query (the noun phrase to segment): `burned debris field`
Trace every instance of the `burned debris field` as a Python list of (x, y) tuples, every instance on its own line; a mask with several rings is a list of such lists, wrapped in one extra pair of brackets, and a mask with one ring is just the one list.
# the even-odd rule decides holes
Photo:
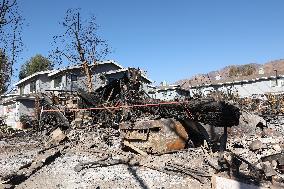
[(269, 1), (180, 1), (146, 0), (142, 1), (124, 0), (93, 1), (65, 0), (56, 1), (0, 0), (0, 189), (136, 189), (273, 189), (284, 188), (284, 68), (283, 45), (284, 40), (283, 11), (284, 1), (279, 0)]
[(206, 97), (196, 96), (167, 101), (151, 98), (143, 88), (143, 78), (140, 70), (131, 68), (122, 78), (114, 80), (90, 93), (82, 90), (74, 91), (53, 91), (35, 94), (35, 110), (37, 119), (33, 120), (27, 118), (22, 120), (22, 130), (14, 130), (6, 126), (3, 121), (1, 126), (0, 159), (1, 187), (6, 188), (69, 188), (213, 188), (221, 188), (229, 185), (235, 187), (240, 185), (244, 187), (261, 188), (275, 187), (282, 188), (284, 183), (283, 165), (283, 121), (283, 96), (279, 95), (269, 96), (264, 100), (249, 98), (243, 99), (230, 95), (212, 93)]

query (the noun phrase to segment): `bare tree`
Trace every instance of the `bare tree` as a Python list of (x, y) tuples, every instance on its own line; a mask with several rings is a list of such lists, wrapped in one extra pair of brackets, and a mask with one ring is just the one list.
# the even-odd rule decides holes
[(101, 39), (97, 33), (99, 27), (96, 22), (96, 18), (92, 15), (89, 19), (83, 20), (81, 18), (79, 9), (68, 9), (65, 17), (63, 22), (61, 23), (64, 29), (64, 33), (58, 36), (54, 36), (54, 43), (56, 47), (52, 53), (52, 57), (56, 62), (60, 64), (66, 61), (72, 64), (81, 64), (86, 75), (88, 79), (88, 87), (90, 93), (93, 89), (92, 82), (92, 75), (90, 69), (90, 65), (96, 65), (98, 61), (105, 57), (110, 51), (109, 47), (105, 40)]
[(10, 80), (10, 75), (11, 65), (8, 60), (8, 58), (2, 50), (0, 48), (0, 94), (2, 94), (6, 92), (8, 88), (8, 84)]
[(13, 74), (14, 69), (13, 69), (19, 54), (22, 50), (23, 43), (22, 42), (22, 29), (23, 19), (18, 10), (17, 0), (2, 0), (0, 3), (0, 94), (4, 93), (7, 89), (11, 82), (11, 77)]

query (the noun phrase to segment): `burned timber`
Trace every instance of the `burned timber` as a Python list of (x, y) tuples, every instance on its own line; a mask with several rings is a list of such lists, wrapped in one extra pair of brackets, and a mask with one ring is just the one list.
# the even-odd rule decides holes
[[(1, 166), (1, 188), (39, 188), (44, 185), (48, 188), (184, 188), (219, 188), (227, 186), (261, 187), (268, 188), (272, 186), (282, 188), (284, 183), (283, 166), (283, 149), (284, 145), (283, 134), (283, 95), (267, 96), (267, 100), (245, 99), (220, 93), (212, 93), (206, 96), (185, 96), (168, 101), (151, 97), (144, 84), (148, 80), (139, 69), (130, 68), (121, 70), (118, 64), (107, 63), (121, 71), (106, 71), (107, 75), (100, 74), (100, 80), (110, 74), (121, 74), (115, 79), (109, 79), (106, 84), (96, 88), (93, 93), (83, 89), (74, 90), (72, 83), (70, 90), (55, 90), (47, 89), (43, 92), (38, 92), (26, 97), (34, 100), (34, 120), (27, 117), (21, 117), (21, 126), (25, 130), (14, 130), (6, 127), (4, 120), (1, 127)], [(41, 73), (47, 77), (54, 77), (54, 73)], [(16, 100), (24, 100), (17, 97), (11, 97)], [(18, 159), (23, 160), (17, 164)], [(67, 72), (62, 71), (63, 75)]]

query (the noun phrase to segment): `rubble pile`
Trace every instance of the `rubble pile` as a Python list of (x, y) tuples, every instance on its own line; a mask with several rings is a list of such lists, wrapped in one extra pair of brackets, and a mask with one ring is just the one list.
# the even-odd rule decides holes
[(212, 99), (188, 99), (188, 101), (179, 103), (163, 103), (162, 101), (150, 98), (148, 96), (143, 89), (141, 75), (138, 70), (132, 69), (129, 76), (113, 81), (109, 85), (102, 87), (95, 91), (95, 93), (88, 96), (85, 93), (84, 103), (83, 107), (107, 107), (102, 110), (93, 110), (92, 115), (95, 123), (100, 123), (109, 126), (115, 126), (121, 122), (134, 122), (139, 119), (145, 119), (146, 116), (149, 120), (164, 118), (173, 118), (181, 120), (188, 118), (215, 126), (230, 126), (237, 125), (238, 123), (239, 112), (237, 108), (224, 102), (217, 102)]
[[(179, 100), (168, 102), (150, 98), (144, 90), (140, 70), (132, 69), (121, 79), (115, 80), (91, 93), (87, 93), (80, 90), (73, 92), (38, 94), (38, 103), (42, 110), (38, 112), (38, 124), (33, 125), (30, 129), (13, 134), (0, 135), (0, 145), (1, 155), (0, 165), (6, 170), (0, 169), (1, 187), (6, 188), (62, 188), (186, 188), (210, 188), (216, 186), (215, 177), (231, 179), (248, 185), (267, 188), (272, 187), (284, 187), (284, 141), (283, 137), (284, 129), (280, 111), (273, 111), (269, 120), (265, 113), (270, 112), (268, 107), (262, 113), (254, 108), (260, 106), (245, 106), (243, 99), (231, 101), (222, 101), (211, 98), (189, 98), (183, 101)], [(15, 164), (15, 157), (22, 160)], [(25, 149), (20, 144), (26, 144)]]

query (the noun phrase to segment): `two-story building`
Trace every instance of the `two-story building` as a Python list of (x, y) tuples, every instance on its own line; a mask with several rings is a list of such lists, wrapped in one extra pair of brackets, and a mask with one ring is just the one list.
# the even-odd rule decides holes
[[(55, 90), (68, 91), (75, 91), (79, 89), (86, 90), (88, 89), (87, 77), (82, 68), (82, 66), (72, 66), (66, 68), (55, 70), (46, 71), (38, 72), (23, 79), (17, 82), (15, 85), (19, 91), (19, 95), (23, 95), (35, 93), (44, 92), (52, 90), (57, 91)], [(119, 70), (124, 68), (115, 61), (104, 61), (98, 63), (95, 65), (90, 66), (90, 70), (92, 75), (92, 81), (94, 89), (96, 89), (106, 83), (100, 76), (102, 74), (106, 72)]]
[[(35, 114), (35, 97), (37, 93), (55, 92), (72, 92), (76, 91), (80, 89), (88, 92), (88, 80), (81, 65), (55, 70), (43, 71), (35, 73), (19, 81), (15, 84), (16, 90), (13, 94), (6, 95), (2, 95), (0, 100), (1, 102), (0, 106), (4, 109), (0, 112), (0, 116), (5, 116), (6, 122), (9, 126), (16, 127), (20, 127), (20, 120), (23, 115), (33, 117)], [(123, 68), (121, 65), (114, 61), (110, 60), (111, 61), (105, 61), (99, 62), (95, 65), (90, 66), (90, 73), (91, 71), (93, 90), (94, 90), (111, 82), (112, 80), (121, 78), (125, 75), (129, 74), (128, 69)], [(147, 78), (145, 74), (142, 74), (143, 83), (148, 84), (152, 82)]]

